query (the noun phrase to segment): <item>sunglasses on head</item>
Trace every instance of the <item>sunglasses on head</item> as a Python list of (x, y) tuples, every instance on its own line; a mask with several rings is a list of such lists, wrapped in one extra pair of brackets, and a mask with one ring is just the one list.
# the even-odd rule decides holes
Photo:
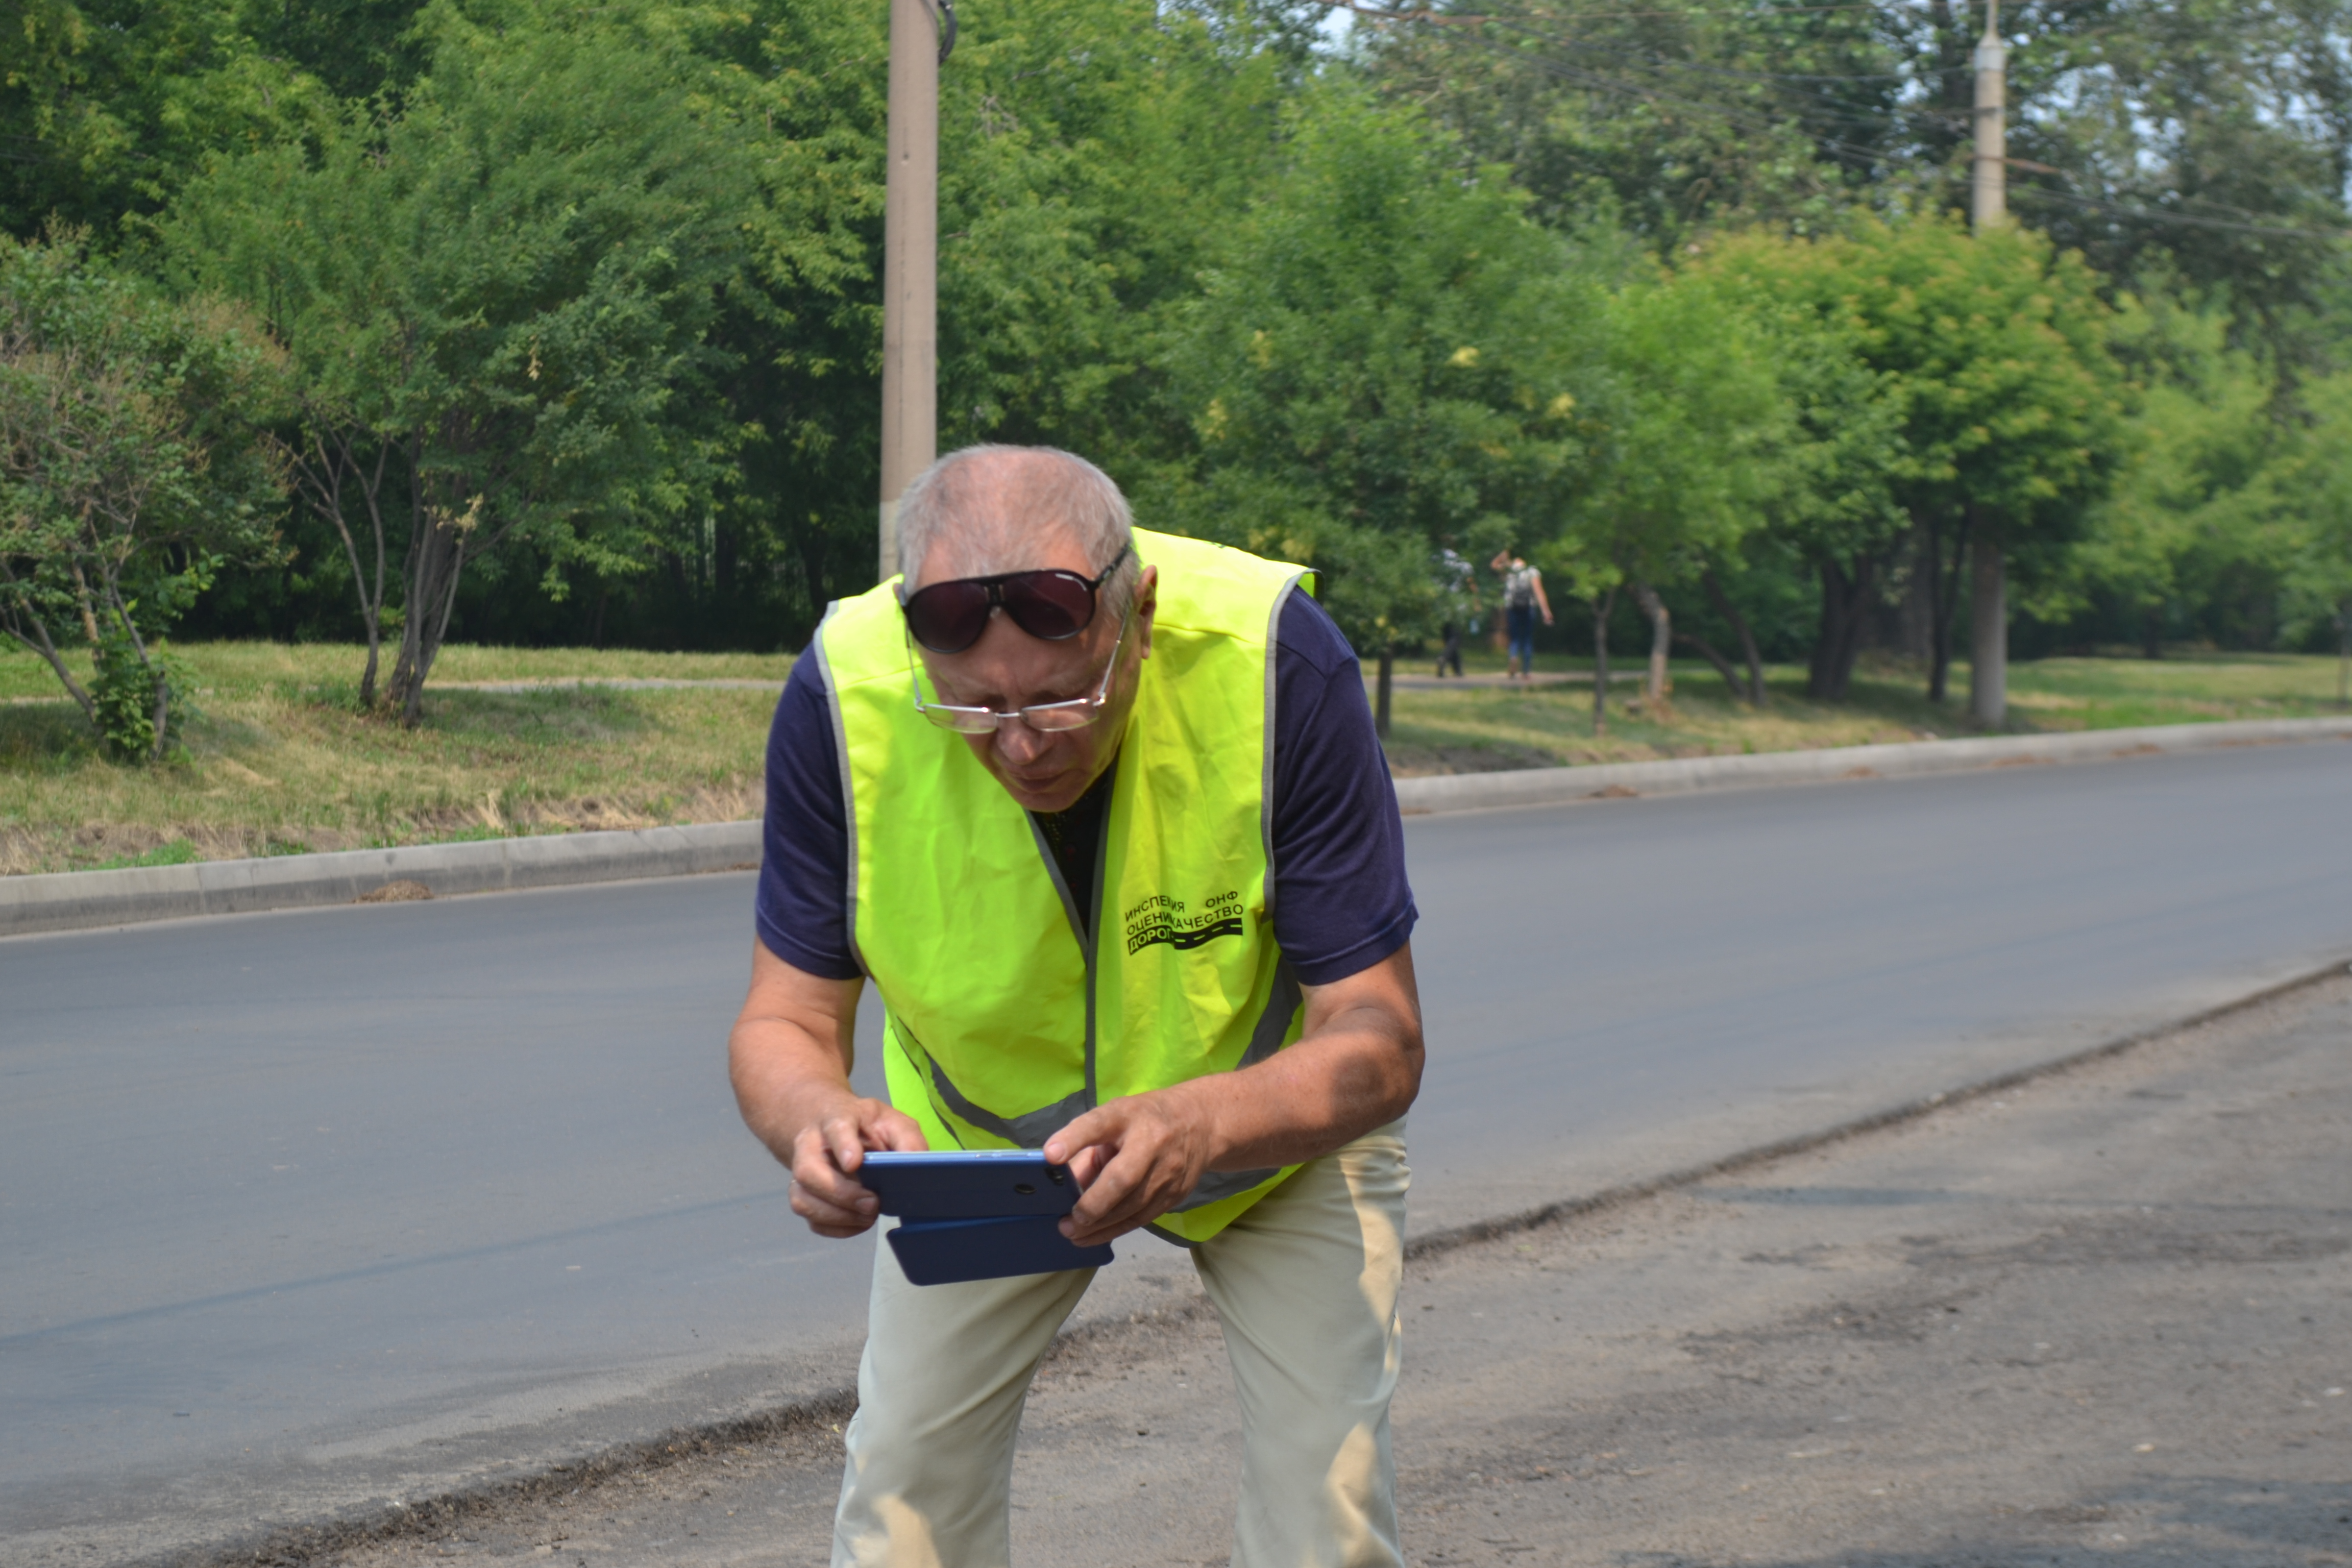
[(927, 586), (902, 599), (902, 609), (909, 633), (917, 643), (931, 652), (949, 656), (966, 650), (980, 639), (993, 611), (1000, 607), (1023, 632), (1045, 641), (1065, 640), (1085, 630), (1094, 617), (1098, 589), (1122, 564), (1131, 546), (1125, 545), (1099, 574), (1091, 580), (1064, 569), (1035, 570), (945, 581)]

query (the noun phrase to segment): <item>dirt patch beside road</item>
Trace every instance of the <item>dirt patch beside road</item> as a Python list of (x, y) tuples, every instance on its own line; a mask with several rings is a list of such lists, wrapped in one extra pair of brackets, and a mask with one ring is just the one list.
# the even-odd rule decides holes
[[(1848, 1564), (1888, 1568), (2032, 1563), (2352, 1564), (2352, 982), (2333, 982), (2217, 1024), (1933, 1117), (1602, 1214), (1466, 1247), (1415, 1266), (1407, 1291), (1408, 1368), (1395, 1414), (1407, 1560), (1414, 1564)], [(1015, 1481), (1015, 1558), (1025, 1565), (1226, 1562), (1239, 1437), (1216, 1323), (1204, 1309), (1179, 1310), (1155, 1321), (1062, 1348), (1033, 1394)], [(310, 1559), (372, 1567), (530, 1557), (569, 1564), (823, 1563), (839, 1461), (836, 1439), (823, 1432), (704, 1455), (541, 1502), (473, 1510), (417, 1534)]]

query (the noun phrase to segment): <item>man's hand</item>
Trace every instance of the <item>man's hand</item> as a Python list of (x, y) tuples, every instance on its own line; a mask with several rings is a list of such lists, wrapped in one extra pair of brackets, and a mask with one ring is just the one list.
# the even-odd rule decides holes
[(1382, 962), (1340, 981), (1306, 988), (1306, 1025), (1299, 1041), (1254, 1067), (1108, 1102), (1074, 1120), (1045, 1143), (1047, 1159), (1068, 1165), (1085, 1191), (1062, 1229), (1078, 1246), (1094, 1246), (1149, 1224), (1188, 1198), (1206, 1173), (1294, 1165), (1319, 1157), (1402, 1115), (1417, 1094), (1424, 1051), (1409, 944)]
[(1187, 1086), (1114, 1100), (1077, 1118), (1047, 1141), (1044, 1151), (1050, 1161), (1069, 1165), (1084, 1194), (1060, 1228), (1076, 1245), (1091, 1247), (1151, 1222), (1188, 1197), (1209, 1169), (1216, 1146), (1210, 1109)]
[(840, 1239), (864, 1233), (878, 1217), (878, 1199), (854, 1178), (868, 1150), (923, 1151), (928, 1145), (917, 1123), (881, 1101), (847, 1095), (794, 1134), (788, 1163), (794, 1178), (790, 1205), (819, 1235)]
[(878, 1215), (878, 1201), (854, 1178), (867, 1150), (921, 1151), (928, 1146), (917, 1122), (880, 1101), (857, 1096), (849, 1087), (853, 1030), (862, 980), (829, 981), (798, 970), (754, 942), (751, 991), (730, 1037), (730, 1074), (743, 1120), (794, 1176), (791, 1205), (818, 1235), (839, 1238), (868, 1230)]

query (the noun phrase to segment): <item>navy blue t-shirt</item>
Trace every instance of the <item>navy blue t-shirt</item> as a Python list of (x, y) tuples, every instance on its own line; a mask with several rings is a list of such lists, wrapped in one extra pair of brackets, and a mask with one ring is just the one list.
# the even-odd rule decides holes
[[(1300, 982), (1310, 985), (1334, 983), (1381, 962), (1405, 944), (1417, 918), (1405, 871), (1401, 824), (1385, 760), (1375, 733), (1356, 655), (1328, 615), (1307, 595), (1294, 592), (1285, 603), (1276, 635), (1272, 842), (1275, 937)], [(859, 976), (847, 927), (848, 842), (840, 774), (827, 700), (812, 651), (797, 658), (775, 714), (767, 752), (764, 855), (756, 901), (758, 936), (772, 953), (805, 973), (835, 980)]]

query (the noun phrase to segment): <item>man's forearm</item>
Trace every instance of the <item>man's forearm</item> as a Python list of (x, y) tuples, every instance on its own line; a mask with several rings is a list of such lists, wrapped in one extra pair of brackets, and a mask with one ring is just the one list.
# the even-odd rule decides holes
[(1377, 963), (1339, 982), (1307, 988), (1303, 1037), (1267, 1060), (1241, 1071), (1199, 1079), (1181, 1088), (1200, 1097), (1214, 1131), (1207, 1169), (1232, 1171), (1298, 1163), (1321, 1156), (1404, 1114), (1417, 1094), (1424, 1055), (1417, 987), (1409, 942)]
[(1255, 1067), (1191, 1081), (1174, 1091), (1197, 1096), (1219, 1133), (1211, 1170), (1244, 1170), (1300, 1163), (1316, 1159), (1404, 1114), (1417, 1092), (1421, 1064), (1417, 1031), (1409, 1039), (1392, 1018), (1341, 1026), (1299, 1041)]
[(847, 1065), (835, 1047), (814, 1039), (805, 1028), (781, 1017), (740, 1019), (730, 1040), (730, 1078), (745, 1123), (779, 1159), (790, 1163), (796, 1135), (844, 1101), (856, 1099), (847, 1077)]

